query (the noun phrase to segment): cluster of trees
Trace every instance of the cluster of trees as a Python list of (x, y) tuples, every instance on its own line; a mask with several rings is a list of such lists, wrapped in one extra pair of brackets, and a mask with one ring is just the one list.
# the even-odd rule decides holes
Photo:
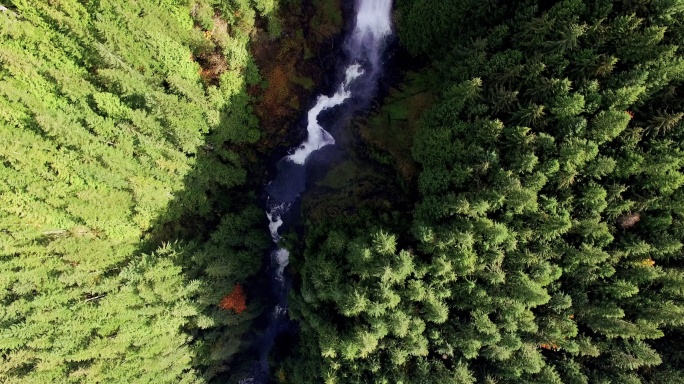
[(264, 247), (268, 246), (263, 214), (254, 204), (254, 194), (246, 192), (248, 150), (259, 137), (258, 122), (250, 109), (246, 88), (260, 79), (246, 46), (257, 16), (272, 18), (278, 2), (271, 0), (142, 0), (136, 1), (8, 0), (0, 10), (0, 267), (0, 381), (8, 383), (95, 382), (193, 382), (210, 379), (222, 370), (244, 343), (241, 337), (260, 308), (238, 285), (258, 270)]
[[(684, 227), (684, 8), (683, 0), (597, 1), (569, 0), (555, 1), (397, 0), (399, 38), (408, 50), (432, 63), (422, 73), (440, 100), (422, 116), (413, 141), (413, 158), (422, 167), (412, 195), (420, 196), (409, 212), (386, 212), (371, 204), (339, 218), (309, 221), (301, 252), (292, 252), (291, 266), (296, 275), (291, 312), (301, 325), (301, 345), (280, 371), (280, 380), (301, 383), (377, 382), (382, 383), (679, 383), (684, 381), (684, 271), (682, 263)], [(272, 36), (280, 32), (276, 0), (140, 0), (136, 1), (12, 0), (0, 7), (0, 256), (0, 381), (9, 383), (86, 382), (200, 382), (223, 376), (245, 344), (244, 335), (262, 309), (249, 284), (269, 243), (263, 212), (255, 206), (257, 185), (250, 176), (260, 132), (246, 88), (262, 81), (247, 47), (257, 19), (263, 17)]]
[(417, 184), (420, 197), (408, 220), (402, 214), (389, 221), (376, 211), (346, 223), (331, 221), (309, 226), (303, 255), (290, 263), (302, 277), (292, 300), (292, 314), (302, 322), (300, 355), (290, 361), (289, 370), (294, 383), (376, 383), (679, 383), (684, 381), (684, 356), (680, 348), (684, 333), (684, 172), (684, 1), (500, 1), (399, 0), (399, 36), (409, 50), (432, 60), (426, 72), (439, 79), (441, 100), (423, 116), (412, 154), (422, 168)]

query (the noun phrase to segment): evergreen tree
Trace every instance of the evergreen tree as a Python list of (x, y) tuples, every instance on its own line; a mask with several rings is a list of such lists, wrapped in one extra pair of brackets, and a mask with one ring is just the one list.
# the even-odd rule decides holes
[[(393, 230), (393, 222), (382, 225), (393, 237), (378, 231), (374, 240), (367, 237), (377, 223), (345, 234), (349, 246), (323, 252), (318, 244), (327, 242), (325, 232), (310, 230), (302, 265), (302, 300), (297, 306), (306, 348), (302, 355), (316, 360), (319, 371), (307, 374), (296, 369), (300, 382), (315, 382), (321, 376), (331, 382), (365, 382), (383, 379), (389, 382), (579, 382), (670, 382), (681, 375), (679, 355), (668, 338), (680, 335), (684, 303), (681, 293), (681, 205), (682, 99), (675, 91), (682, 90), (682, 8), (678, 2), (625, 2), (568, 0), (553, 2), (402, 1), (398, 2), (400, 40), (409, 50), (432, 61), (423, 76), (433, 76), (441, 100), (423, 115), (414, 140), (413, 157), (423, 166), (417, 183), (418, 198), (411, 231)], [(390, 239), (397, 238), (411, 250), (413, 271), (397, 289), (370, 277), (387, 255), (397, 254)], [(374, 310), (385, 301), (373, 293), (385, 289), (398, 295), (397, 305)], [(342, 344), (325, 343), (325, 351), (315, 341), (324, 329)], [(333, 263), (336, 276), (322, 277), (317, 266)], [(357, 264), (354, 249), (365, 249), (366, 263)], [(338, 297), (347, 300), (343, 309), (335, 306)], [(337, 295), (347, 285), (355, 287), (348, 293)], [(387, 315), (397, 318), (387, 326), (384, 320)], [(320, 290), (334, 289), (324, 298)]]
[[(254, 198), (235, 191), (232, 202), (226, 202), (227, 191), (246, 182), (246, 168), (235, 149), (259, 138), (256, 118), (250, 114), (246, 85), (255, 78), (246, 44), (254, 22), (255, 8), (264, 15), (273, 11), (274, 2), (164, 1), (10, 1), (0, 11), (0, 140), (4, 143), (0, 152), (0, 259), (0, 303), (0, 381), (9, 383), (88, 382), (198, 382), (220, 372), (241, 347), (241, 337), (259, 308), (253, 304), (241, 315), (218, 306), (234, 285), (257, 271), (265, 240), (260, 228), (263, 216), (253, 205)], [(217, 60), (211, 67), (209, 56)]]

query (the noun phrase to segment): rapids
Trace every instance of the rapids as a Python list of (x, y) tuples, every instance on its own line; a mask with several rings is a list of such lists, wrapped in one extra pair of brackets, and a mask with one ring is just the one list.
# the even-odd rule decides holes
[(266, 186), (267, 198), (267, 208), (266, 215), (269, 221), (269, 230), (275, 246), (270, 256), (269, 276), (277, 302), (271, 312), (268, 327), (257, 343), (260, 361), (254, 377), (243, 380), (241, 384), (256, 383), (266, 383), (269, 371), (268, 356), (276, 337), (287, 328), (289, 320), (287, 309), (288, 284), (285, 269), (289, 262), (289, 252), (279, 246), (280, 235), (279, 230), (285, 221), (286, 214), (305, 190), (307, 161), (311, 159), (311, 154), (326, 146), (335, 144), (335, 140), (319, 121), (319, 115), (324, 111), (340, 105), (350, 98), (370, 98), (377, 85), (377, 80), (382, 71), (381, 59), (388, 36), (392, 34), (391, 22), (392, 0), (356, 0), (354, 26), (346, 37), (344, 48), (347, 64), (341, 68), (343, 79), (332, 95), (319, 95), (314, 106), (307, 113), (307, 139), (278, 162), (278, 173), (275, 179)]

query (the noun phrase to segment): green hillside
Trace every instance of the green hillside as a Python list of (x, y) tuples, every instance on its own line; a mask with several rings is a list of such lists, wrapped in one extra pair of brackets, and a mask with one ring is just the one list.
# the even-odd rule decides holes
[(220, 300), (238, 283), (258, 270), (262, 250), (268, 241), (260, 227), (263, 214), (253, 206), (253, 198), (239, 188), (246, 182), (246, 169), (240, 151), (259, 139), (258, 121), (250, 112), (246, 86), (259, 78), (246, 46), (257, 13), (266, 14), (272, 11), (273, 2), (147, 1), (12, 1), (0, 15), (0, 170), (0, 256), (0, 381), (21, 383), (96, 382), (194, 382), (214, 376), (241, 346), (240, 336), (247, 328), (257, 309), (240, 314), (219, 307)]

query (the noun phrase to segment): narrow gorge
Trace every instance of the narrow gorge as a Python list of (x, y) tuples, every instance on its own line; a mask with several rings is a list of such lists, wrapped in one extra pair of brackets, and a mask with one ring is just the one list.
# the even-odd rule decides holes
[[(258, 342), (260, 365), (258, 377), (245, 380), (244, 383), (253, 383), (268, 377), (269, 368), (268, 357), (275, 339), (281, 332), (289, 327), (288, 307), (287, 300), (289, 281), (285, 270), (289, 261), (289, 251), (279, 245), (281, 227), (287, 226), (290, 211), (305, 191), (307, 180), (307, 168), (315, 152), (327, 146), (335, 144), (335, 139), (325, 128), (320, 120), (321, 113), (340, 105), (349, 99), (370, 99), (374, 94), (377, 81), (383, 70), (381, 57), (386, 46), (387, 39), (392, 33), (391, 22), (392, 0), (358, 0), (355, 7), (355, 18), (351, 21), (353, 25), (345, 39), (342, 60), (347, 63), (339, 69), (340, 83), (330, 96), (323, 94), (319, 95), (314, 106), (308, 110), (306, 126), (307, 139), (279, 161), (277, 165), (278, 175), (266, 186), (267, 198), (267, 215), (269, 222), (269, 230), (274, 246), (270, 256), (270, 264), (267, 268), (276, 303), (270, 314), (267, 328)], [(355, 108), (345, 110), (345, 115), (336, 115), (335, 119), (347, 119), (355, 112)]]

